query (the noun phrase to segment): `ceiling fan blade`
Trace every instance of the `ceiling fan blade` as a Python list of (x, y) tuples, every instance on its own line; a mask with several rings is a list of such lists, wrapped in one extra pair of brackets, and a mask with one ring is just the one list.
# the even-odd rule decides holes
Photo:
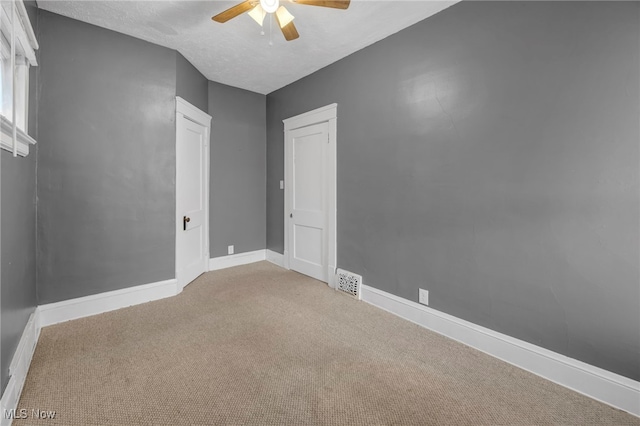
[(246, 0), (241, 3), (226, 10), (212, 17), (212, 21), (213, 20), (220, 23), (228, 22), (227, 21), (237, 16), (254, 8), (256, 3), (255, 0)]
[[(282, 32), (284, 36), (287, 41), (291, 41), (298, 38), (300, 36), (299, 35), (293, 21), (292, 21), (283, 27), (281, 27)], [(276, 18), (277, 20), (277, 15)]]
[(350, 4), (350, 0), (296, 0), (292, 0), (294, 3), (299, 4), (309, 5), (340, 9), (347, 9)]

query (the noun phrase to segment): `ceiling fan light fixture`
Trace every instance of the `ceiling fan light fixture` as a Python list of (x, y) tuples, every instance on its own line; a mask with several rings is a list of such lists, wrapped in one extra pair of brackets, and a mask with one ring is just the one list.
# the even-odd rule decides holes
[(248, 12), (248, 15), (253, 19), (260, 25), (262, 26), (266, 15), (265, 11), (259, 3), (258, 5)]
[[(264, 20), (267, 14), (275, 14), (275, 18), (284, 36), (285, 40), (290, 41), (299, 38), (299, 34), (293, 22), (294, 18), (285, 7), (280, 5), (280, 0), (243, 0), (242, 2), (213, 16), (211, 20), (221, 23), (223, 23), (244, 13), (248, 13), (259, 25), (263, 26)], [(304, 5), (317, 6), (339, 9), (348, 9), (351, 0), (289, 0), (287, 1)], [(264, 30), (260, 32), (264, 36)]]
[(279, 0), (260, 0), (260, 5), (265, 12), (268, 13), (274, 13), (279, 7)]
[(291, 22), (293, 21), (294, 17), (284, 6), (280, 6), (276, 11), (277, 20), (280, 26), (280, 28), (283, 28)]

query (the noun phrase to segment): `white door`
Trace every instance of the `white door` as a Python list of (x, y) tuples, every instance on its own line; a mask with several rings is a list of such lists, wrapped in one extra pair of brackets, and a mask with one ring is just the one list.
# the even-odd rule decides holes
[(209, 127), (193, 121), (178, 111), (176, 118), (177, 137), (176, 142), (176, 273), (179, 289), (183, 288), (189, 283), (208, 269), (208, 163), (208, 143)]
[(329, 141), (329, 127), (328, 122), (321, 123), (289, 131), (287, 147), (291, 164), (291, 175), (289, 176), (290, 206), (288, 229), (289, 268), (327, 283), (327, 205), (326, 170), (327, 152)]

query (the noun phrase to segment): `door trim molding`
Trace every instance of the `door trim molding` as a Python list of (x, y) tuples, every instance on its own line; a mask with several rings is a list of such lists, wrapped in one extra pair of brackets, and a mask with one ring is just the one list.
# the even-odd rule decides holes
[(291, 130), (323, 122), (326, 122), (337, 118), (337, 102), (329, 105), (312, 110), (283, 120), (285, 132)]
[(327, 218), (327, 279), (330, 287), (335, 288), (335, 270), (337, 266), (337, 220), (336, 216), (337, 194), (337, 103), (333, 103), (284, 120), (284, 162), (285, 166), (284, 175), (285, 184), (284, 227), (284, 267), (290, 270), (289, 231), (287, 223), (288, 214), (291, 210), (291, 188), (288, 184), (292, 173), (291, 164), (287, 147), (290, 131), (315, 124), (327, 122), (329, 127), (329, 140), (325, 176)]
[(178, 266), (177, 262), (178, 248), (178, 234), (181, 220), (178, 210), (178, 201), (179, 197), (177, 181), (178, 139), (178, 131), (177, 124), (180, 117), (191, 121), (203, 126), (206, 130), (205, 141), (205, 163), (204, 190), (205, 194), (204, 207), (205, 258), (208, 260), (205, 263), (205, 272), (209, 271), (209, 251), (210, 247), (209, 234), (209, 194), (210, 190), (209, 186), (210, 174), (210, 140), (212, 116), (204, 112), (179, 96), (176, 96), (176, 110), (175, 133), (176, 137), (175, 144), (176, 188), (175, 211), (175, 226), (176, 232), (174, 246), (175, 277), (177, 281), (178, 291), (179, 294), (187, 283), (180, 282), (180, 277), (178, 277)]

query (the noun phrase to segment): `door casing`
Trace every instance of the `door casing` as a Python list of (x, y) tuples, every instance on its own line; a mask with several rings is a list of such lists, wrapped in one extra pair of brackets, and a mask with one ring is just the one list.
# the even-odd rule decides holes
[(210, 165), (210, 139), (211, 123), (212, 117), (191, 104), (182, 98), (177, 96), (176, 99), (176, 193), (175, 216), (176, 231), (175, 246), (175, 267), (178, 293), (188, 284), (183, 277), (179, 276), (178, 265), (178, 234), (182, 229), (182, 213), (178, 209), (178, 201), (181, 195), (178, 184), (178, 166), (177, 162), (178, 148), (178, 137), (177, 124), (179, 119), (186, 119), (205, 127), (206, 131), (205, 138), (204, 159), (205, 164), (203, 176), (204, 198), (204, 217), (203, 221), (204, 233), (204, 250), (206, 259), (204, 268), (204, 272), (209, 271), (209, 187)]
[(319, 123), (327, 122), (329, 129), (329, 138), (325, 164), (326, 212), (326, 252), (328, 285), (335, 289), (335, 272), (337, 265), (337, 220), (336, 216), (337, 208), (337, 140), (336, 136), (337, 130), (337, 104), (335, 103), (283, 120), (284, 128), (285, 198), (284, 221), (284, 265), (286, 269), (290, 269), (290, 253), (289, 241), (290, 225), (289, 216), (292, 210), (292, 186), (287, 183), (291, 182), (293, 163), (290, 146), (291, 140), (289, 132), (293, 130)]

